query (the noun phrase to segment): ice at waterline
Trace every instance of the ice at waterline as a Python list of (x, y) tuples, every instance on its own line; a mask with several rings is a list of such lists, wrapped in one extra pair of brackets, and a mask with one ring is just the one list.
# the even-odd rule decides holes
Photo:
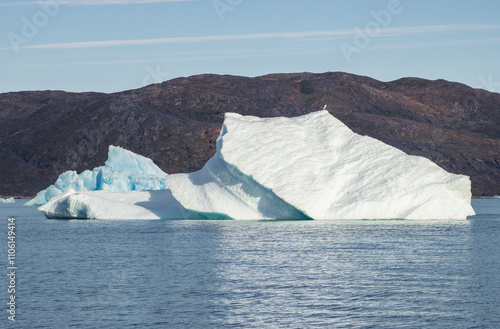
[[(200, 171), (188, 174), (174, 174), (166, 176), (165, 180), (169, 188), (168, 192), (158, 191), (116, 193), (104, 191), (96, 192), (69, 192), (55, 197), (39, 209), (49, 218), (142, 219), (195, 218), (272, 219), (463, 219), (474, 214), (471, 204), (471, 183), (468, 176), (450, 174), (426, 158), (409, 155), (373, 138), (356, 134), (325, 110), (293, 118), (263, 118), (227, 113), (217, 143), (217, 152)], [(119, 208), (125, 204), (137, 207), (133, 212), (122, 212)], [(100, 197), (106, 197), (109, 202), (96, 203), (97, 196), (98, 192)], [(142, 196), (136, 193), (149, 193), (150, 203)], [(112, 200), (117, 200), (121, 205), (114, 204)]]
[(15, 203), (15, 201), (14, 197), (10, 197), (8, 198), (0, 198), (0, 204), (10, 204)]

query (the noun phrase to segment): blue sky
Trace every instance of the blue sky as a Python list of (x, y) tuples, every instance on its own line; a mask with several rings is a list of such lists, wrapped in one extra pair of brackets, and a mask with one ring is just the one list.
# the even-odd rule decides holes
[(208, 73), (256, 76), (270, 73), (343, 71), (389, 81), (410, 76), (431, 79), (448, 79), (500, 93), (500, 0), (475, 1), (443, 0), (302, 0), (101, 0), (65, 0), (25, 1), (1, 0), (0, 5), (0, 92), (27, 90), (52, 90), (113, 92), (136, 88), (182, 76)]

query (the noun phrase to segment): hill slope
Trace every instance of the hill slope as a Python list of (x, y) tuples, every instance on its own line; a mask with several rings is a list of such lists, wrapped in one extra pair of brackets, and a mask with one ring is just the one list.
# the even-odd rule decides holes
[(190, 172), (201, 168), (215, 151), (215, 143), (225, 112), (232, 112), (263, 117), (300, 115), (321, 109), (326, 104), (329, 111), (358, 133), (379, 139), (408, 153), (427, 157), (448, 171), (471, 176), (474, 196), (500, 194), (500, 95), (443, 80), (432, 81), (414, 78), (408, 78), (386, 83), (369, 78), (337, 72), (320, 74), (305, 73), (289, 74), (274, 74), (253, 78), (233, 76), (201, 75), (176, 79), (134, 90), (111, 94), (93, 93), (70, 93), (58, 91), (0, 93), (0, 195), (14, 195), (31, 196), (54, 182), (58, 175), (67, 170), (81, 171), (102, 165), (106, 159), (108, 144), (117, 145), (151, 158), (167, 173)]

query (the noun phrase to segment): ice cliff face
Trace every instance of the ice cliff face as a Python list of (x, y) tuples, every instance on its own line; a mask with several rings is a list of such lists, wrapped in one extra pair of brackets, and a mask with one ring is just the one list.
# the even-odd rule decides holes
[(109, 145), (108, 158), (104, 166), (95, 168), (91, 171), (87, 170), (79, 174), (74, 171), (67, 171), (60, 175), (55, 183), (44, 190), (39, 192), (36, 197), (25, 205), (42, 205), (54, 197), (69, 189), (77, 191), (84, 191), (105, 190), (115, 192), (137, 191), (148, 190), (158, 190), (168, 188), (165, 182), (167, 174), (154, 164), (152, 160), (119, 147)]
[[(471, 183), (467, 176), (450, 174), (426, 158), (408, 155), (397, 149), (372, 138), (356, 134), (325, 110), (294, 118), (263, 118), (227, 113), (217, 143), (217, 152), (200, 171), (188, 174), (174, 174), (164, 178), (171, 190), (145, 196), (150, 192), (109, 193), (86, 192), (82, 193), (71, 192), (55, 198), (39, 209), (48, 217), (71, 218), (135, 218), (139, 219), (172, 218), (255, 219), (461, 219), (474, 214), (471, 204)], [(130, 164), (135, 169), (134, 157), (120, 163), (126, 170)], [(99, 202), (99, 196), (106, 197), (106, 202)]]
[(303, 213), (281, 199), (270, 190), (242, 172), (232, 165), (224, 161), (219, 151), (207, 163), (202, 170), (189, 174), (177, 174), (167, 179), (174, 197), (186, 208), (201, 214), (206, 218), (219, 219), (309, 219)]

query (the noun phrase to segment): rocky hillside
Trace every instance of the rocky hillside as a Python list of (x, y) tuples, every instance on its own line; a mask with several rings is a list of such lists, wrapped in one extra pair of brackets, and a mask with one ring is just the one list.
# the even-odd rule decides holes
[(322, 109), (326, 103), (329, 111), (358, 133), (371, 136), (394, 146), (408, 153), (427, 157), (448, 171), (471, 176), (474, 196), (488, 196), (500, 193), (500, 95), (443, 80), (431, 81), (413, 78), (408, 78), (386, 83), (369, 78), (342, 73), (273, 74), (254, 78), (233, 76), (201, 75), (176, 79), (134, 90), (111, 94), (93, 93), (70, 93), (59, 91), (35, 91), (0, 94), (0, 196), (14, 195), (31, 196), (54, 182), (58, 175), (67, 170), (81, 171), (102, 165), (106, 159), (108, 144), (117, 145), (151, 158), (167, 173), (190, 172), (201, 168), (215, 151), (215, 142), (225, 111), (264, 117), (281, 116), (295, 116)]

